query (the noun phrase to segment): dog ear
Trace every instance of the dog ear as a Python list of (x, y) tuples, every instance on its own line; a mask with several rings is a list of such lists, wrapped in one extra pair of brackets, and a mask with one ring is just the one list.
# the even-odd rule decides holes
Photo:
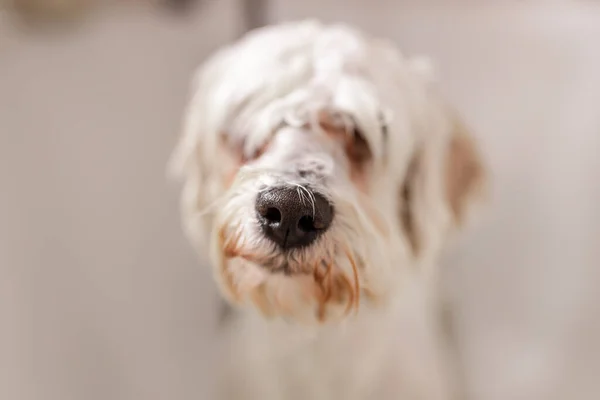
[(460, 226), (468, 217), (469, 208), (472, 202), (476, 200), (477, 196), (482, 194), (485, 186), (486, 177), (484, 165), (480, 152), (473, 136), (459, 117), (455, 113), (453, 116), (453, 131), (448, 146), (445, 168), (445, 195), (450, 209), (454, 224)]
[(399, 192), (400, 222), (414, 256), (418, 257), (426, 253), (434, 254), (442, 243), (443, 238), (449, 230), (459, 228), (468, 217), (471, 207), (481, 195), (485, 186), (486, 176), (483, 160), (474, 137), (454, 111), (445, 112), (444, 134), (425, 134), (426, 138), (415, 151), (406, 172)]
[(213, 130), (208, 117), (212, 110), (208, 109), (207, 96), (211, 95), (211, 88), (207, 83), (206, 67), (202, 66), (195, 74), (190, 86), (190, 93), (183, 119), (182, 128), (174, 150), (169, 160), (167, 173), (170, 178), (183, 184), (180, 196), (180, 205), (184, 230), (195, 246), (202, 249), (207, 241), (208, 228), (210, 224), (210, 213), (203, 212), (209, 204), (214, 191), (215, 179), (210, 160), (211, 149), (215, 149), (219, 137)]

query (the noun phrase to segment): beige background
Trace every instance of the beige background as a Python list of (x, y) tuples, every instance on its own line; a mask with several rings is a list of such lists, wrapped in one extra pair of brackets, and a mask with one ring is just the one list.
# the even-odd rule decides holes
[[(51, 36), (17, 31), (7, 18), (0, 17), (0, 400), (206, 399), (214, 349), (215, 291), (208, 270), (197, 262), (180, 231), (175, 187), (165, 181), (164, 167), (177, 133), (191, 70), (212, 49), (240, 33), (240, 5), (232, 0), (218, 0), (197, 9), (196, 14), (180, 19), (132, 7), (101, 16), (74, 32)], [(443, 88), (465, 114), (478, 133), (495, 177), (493, 202), (479, 229), (447, 253), (447, 287), (460, 310), (459, 328), (471, 398), (479, 400), (600, 399), (600, 295), (596, 289), (600, 275), (600, 8), (581, 2), (484, 2), (474, 3), (314, 0), (299, 2), (271, 0), (270, 21), (309, 16), (348, 21), (396, 39), (406, 52), (430, 54), (439, 66)]]

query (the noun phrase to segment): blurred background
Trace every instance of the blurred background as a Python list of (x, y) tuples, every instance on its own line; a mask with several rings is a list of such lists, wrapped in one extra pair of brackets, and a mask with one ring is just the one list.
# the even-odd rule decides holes
[(3, 0), (0, 10), (0, 400), (99, 400), (210, 399), (211, 365), (219, 350), (215, 345), (216, 293), (208, 268), (200, 263), (180, 231), (177, 186), (166, 182), (165, 165), (178, 133), (192, 71), (213, 49), (240, 36), (248, 27), (307, 16), (352, 23), (371, 32), (393, 38), (407, 54), (427, 54), (436, 62), (443, 90), (474, 127), (491, 167), (494, 183), (492, 200), (479, 226), (449, 249), (444, 261), (445, 288), (458, 313), (456, 327), (469, 400), (591, 400), (600, 398), (600, 257), (600, 7), (593, 2), (563, 1), (351, 0), (156, 0)]

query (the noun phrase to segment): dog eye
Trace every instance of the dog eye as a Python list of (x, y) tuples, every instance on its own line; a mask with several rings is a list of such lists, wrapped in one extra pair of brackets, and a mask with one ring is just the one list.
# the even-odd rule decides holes
[(253, 161), (261, 157), (267, 149), (269, 142), (267, 141), (259, 146), (258, 148), (252, 150), (251, 154), (246, 154), (245, 150), (246, 140), (245, 138), (232, 138), (225, 134), (221, 135), (221, 143), (228, 151), (231, 154), (239, 160), (243, 164)]
[(265, 152), (269, 144), (267, 141), (266, 143), (262, 144), (259, 148), (253, 149), (252, 153), (249, 155), (244, 154), (243, 147), (241, 151), (240, 149), (241, 156), (241, 160), (243, 164), (256, 160), (262, 156)]
[(355, 129), (353, 133), (352, 138), (347, 142), (346, 147), (346, 152), (351, 162), (358, 164), (363, 163), (367, 161), (371, 158), (371, 151), (367, 141), (359, 130)]

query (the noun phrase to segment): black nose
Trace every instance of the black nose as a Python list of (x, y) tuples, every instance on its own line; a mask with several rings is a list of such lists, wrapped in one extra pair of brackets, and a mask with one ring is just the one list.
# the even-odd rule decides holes
[(321, 195), (308, 189), (303, 189), (284, 187), (277, 187), (259, 193), (255, 205), (259, 220), (266, 236), (284, 249), (300, 248), (310, 245), (317, 237), (328, 229), (332, 221), (334, 213), (333, 208), (329, 202)]

